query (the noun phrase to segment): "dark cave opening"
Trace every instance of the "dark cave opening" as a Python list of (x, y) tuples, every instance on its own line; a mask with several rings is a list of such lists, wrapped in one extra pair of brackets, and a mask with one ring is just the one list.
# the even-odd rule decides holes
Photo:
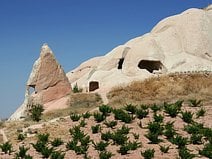
[(99, 82), (95, 81), (91, 81), (89, 84), (89, 92), (94, 91), (99, 88)]
[(160, 61), (146, 60), (141, 60), (138, 65), (139, 68), (141, 69), (145, 69), (151, 73), (153, 73), (154, 70), (161, 70), (163, 66), (163, 65)]
[(122, 69), (123, 61), (124, 63), (124, 58), (120, 58), (118, 64), (118, 69)]

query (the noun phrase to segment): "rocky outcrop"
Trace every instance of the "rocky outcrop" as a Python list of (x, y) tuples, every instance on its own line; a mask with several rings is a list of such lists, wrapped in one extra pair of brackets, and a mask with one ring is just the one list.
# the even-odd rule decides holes
[(34, 90), (34, 92), (33, 96), (39, 96), (36, 94), (39, 94), (42, 99), (38, 99), (39, 101), (40, 102), (45, 104), (46, 103), (53, 100), (63, 97), (69, 93), (70, 93), (70, 84), (61, 66), (56, 60), (51, 50), (48, 46), (48, 45), (44, 44), (41, 49), (40, 57), (39, 58), (35, 63), (29, 78), (27, 82), (28, 89), (28, 91), (31, 86)]
[[(84, 92), (89, 92), (94, 91), (100, 93), (104, 102), (107, 102), (106, 93), (113, 87), (130, 83), (130, 82), (164, 74), (179, 72), (184, 72), (203, 71), (211, 72), (212, 70), (212, 4), (206, 8), (202, 9), (191, 8), (185, 11), (180, 14), (166, 18), (158, 23), (150, 32), (142, 36), (133, 39), (122, 45), (115, 48), (104, 56), (93, 58), (83, 63), (78, 67), (65, 75), (61, 67), (55, 59), (51, 49), (46, 45), (42, 46), (40, 57), (35, 63), (31, 74), (27, 83), (27, 87), (26, 91), (25, 100), (21, 107), (12, 115), (11, 119), (20, 118), (23, 114), (27, 104), (32, 100), (33, 102), (46, 103), (63, 97), (71, 91), (70, 83), (83, 89)], [(30, 88), (34, 88), (34, 92), (30, 95)], [(54, 104), (45, 104), (49, 106)]]
[[(90, 90), (105, 94), (113, 87), (129, 83), (136, 80), (140, 80), (161, 74), (190, 71), (212, 71), (212, 5), (211, 5), (204, 9), (197, 9), (195, 8), (189, 9), (180, 14), (166, 18), (158, 23), (149, 33), (131, 40), (124, 44), (115, 48), (104, 56), (92, 59), (85, 62), (75, 69), (66, 74), (73, 85), (77, 83), (77, 85), (86, 91)], [(94, 88), (93, 84), (96, 84)]]
[(26, 90), (24, 103), (22, 105), (10, 118), (11, 119), (17, 119), (24, 115), (27, 105), (34, 103), (38, 103), (45, 104), (51, 101), (62, 98), (71, 92), (71, 86), (65, 73), (60, 64), (56, 60), (52, 51), (47, 44), (44, 44), (41, 49), (40, 57), (36, 60), (33, 66), (33, 68), (26, 85)]

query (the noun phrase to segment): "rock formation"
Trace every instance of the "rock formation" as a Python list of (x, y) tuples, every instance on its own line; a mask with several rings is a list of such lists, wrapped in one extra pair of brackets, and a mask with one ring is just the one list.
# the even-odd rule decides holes
[[(107, 102), (106, 93), (113, 87), (129, 83), (136, 80), (143, 80), (152, 76), (158, 76), (161, 74), (198, 71), (203, 71), (212, 72), (212, 4), (206, 8), (202, 9), (191, 8), (185, 11), (180, 14), (166, 18), (158, 23), (150, 32), (142, 36), (133, 39), (122, 45), (115, 48), (104, 56), (93, 58), (83, 63), (78, 67), (65, 75), (60, 65), (56, 61), (50, 48), (46, 45), (42, 46), (40, 57), (35, 63), (31, 74), (27, 83), (26, 96), (24, 103), (11, 117), (11, 119), (20, 118), (24, 113), (26, 106), (30, 100), (46, 103), (53, 100), (62, 98), (71, 91), (70, 83), (74, 86), (76, 84), (86, 92), (90, 92), (94, 91), (101, 94), (104, 102)], [(34, 93), (30, 95), (29, 90), (30, 87), (34, 89)]]
[(131, 40), (123, 45), (117, 47), (104, 56), (94, 58), (85, 62), (75, 69), (67, 73), (70, 83), (75, 84), (84, 89), (84, 91), (95, 91), (105, 95), (112, 87), (126, 84), (135, 80), (141, 80), (153, 76), (158, 76), (158, 74), (163, 74), (188, 71), (212, 71), (212, 5), (211, 5), (204, 9), (197, 9), (195, 8), (189, 9), (180, 14), (166, 18), (158, 23), (151, 31), (151, 32)]
[[(22, 105), (11, 117), (10, 119), (17, 119), (24, 115), (27, 105), (33, 103), (40, 103), (44, 104), (51, 101), (62, 98), (71, 92), (71, 86), (61, 66), (56, 60), (52, 51), (48, 46), (47, 44), (44, 44), (41, 49), (40, 57), (36, 60), (33, 66), (33, 68), (26, 85), (26, 90), (24, 103)], [(33, 89), (33, 92), (30, 92), (30, 89)]]

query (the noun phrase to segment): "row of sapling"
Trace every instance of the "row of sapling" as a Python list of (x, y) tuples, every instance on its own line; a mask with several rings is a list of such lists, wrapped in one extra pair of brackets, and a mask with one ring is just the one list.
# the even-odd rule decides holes
[[(54, 159), (58, 158), (63, 159), (65, 155), (66, 154), (60, 151), (56, 151), (55, 148), (56, 147), (57, 147), (63, 144), (63, 142), (60, 138), (56, 138), (52, 141), (49, 141), (49, 135), (48, 133), (46, 134), (38, 134), (37, 138), (37, 142), (36, 143), (32, 143), (33, 148), (39, 153), (41, 154), (43, 158), (49, 158)], [(52, 146), (51, 148), (49, 145), (50, 143)]]
[[(102, 134), (101, 129), (101, 126), (98, 124), (91, 127), (93, 134), (97, 133), (101, 133), (101, 137), (102, 141), (96, 143), (90, 139), (90, 136), (84, 133), (80, 128), (86, 125), (85, 119), (93, 115), (96, 122), (99, 123), (104, 121), (104, 125), (105, 125), (109, 128), (113, 129), (117, 126), (117, 121), (109, 121), (105, 119), (113, 112), (115, 120), (119, 120), (125, 123), (131, 123), (135, 118), (142, 119), (146, 117), (149, 113), (149, 107), (146, 105), (142, 105), (139, 107), (129, 104), (122, 109), (114, 109), (107, 105), (103, 105), (99, 107), (99, 111), (92, 114), (88, 112), (81, 114), (72, 113), (70, 116), (73, 122), (79, 121), (81, 117), (84, 118), (80, 121), (79, 126), (74, 127), (69, 130), (72, 138), (66, 145), (67, 150), (74, 150), (78, 154), (84, 154), (85, 158), (87, 158), (87, 151), (90, 144), (92, 143), (94, 148), (99, 152), (99, 158), (110, 158), (113, 154), (107, 151), (106, 148), (110, 143), (120, 145), (118, 151), (121, 155), (125, 155), (131, 150), (135, 150), (140, 147), (141, 147), (141, 143), (137, 141), (139, 138), (139, 134), (133, 134), (135, 141), (130, 141), (128, 136), (130, 128), (125, 125), (118, 129), (113, 131), (114, 132), (108, 131)], [(193, 144), (203, 144), (203, 140), (205, 141), (209, 141), (209, 143), (205, 144), (202, 150), (199, 150), (199, 154), (210, 158), (211, 154), (212, 144), (211, 145), (212, 137), (212, 131), (210, 128), (206, 128), (202, 125), (197, 123), (193, 121), (193, 114), (188, 111), (182, 112), (181, 109), (183, 101), (179, 101), (169, 104), (165, 102), (163, 106), (155, 105), (149, 106), (153, 113), (153, 121), (149, 123), (147, 127), (149, 131), (145, 136), (150, 140), (150, 144), (155, 144), (161, 142), (160, 136), (163, 135), (173, 144), (177, 145), (179, 150), (179, 154), (180, 158), (192, 158), (195, 156), (190, 153), (186, 146), (189, 142)], [(45, 158), (64, 158), (65, 153), (55, 150), (54, 147), (57, 147), (65, 143), (60, 138), (56, 138), (50, 142), (49, 139), (49, 134), (39, 134), (37, 142), (32, 144), (35, 150), (41, 154)], [(168, 122), (165, 124), (163, 124), (164, 116), (160, 114), (157, 114), (157, 112), (162, 110), (163, 108), (166, 114), (173, 118), (180, 114), (183, 121), (187, 123), (184, 130), (191, 134), (190, 139), (183, 137), (176, 133), (176, 131), (173, 126), (174, 122)], [(19, 147), (19, 152), (16, 153), (16, 157), (23, 158), (23, 156), (30, 158), (31, 156), (27, 154), (29, 148), (25, 147)], [(8, 153), (12, 153), (12, 145), (8, 142), (1, 145), (0, 146), (3, 152)], [(154, 155), (154, 149), (148, 149), (140, 154), (145, 158), (152, 158)], [(192, 100), (190, 105), (193, 107), (201, 106), (201, 101)], [(168, 153), (170, 146), (160, 146), (160, 150), (164, 153)], [(202, 107), (196, 114), (197, 118), (205, 114), (205, 111)], [(24, 134), (19, 134), (19, 140), (21, 141), (25, 139), (25, 136), (21, 136)], [(40, 116), (34, 121), (38, 121), (41, 119)], [(36, 112), (39, 109), (35, 107), (34, 111)]]

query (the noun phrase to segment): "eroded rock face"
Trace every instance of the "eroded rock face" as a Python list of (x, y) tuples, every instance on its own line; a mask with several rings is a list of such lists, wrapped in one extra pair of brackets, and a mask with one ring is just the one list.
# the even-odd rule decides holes
[[(26, 85), (26, 90), (24, 103), (18, 109), (10, 118), (11, 120), (14, 119), (18, 119), (22, 116), (24, 116), (25, 111), (28, 104), (37, 103), (45, 104), (46, 103), (54, 100), (59, 99), (65, 96), (71, 92), (71, 86), (65, 73), (60, 64), (56, 60), (52, 51), (47, 44), (44, 44), (41, 49), (40, 57), (37, 59), (33, 66), (33, 68)], [(30, 93), (30, 89), (34, 89), (34, 91)]]
[[(204, 9), (198, 9), (194, 8), (186, 10), (180, 14), (166, 18), (159, 22), (149, 33), (131, 40), (126, 43), (115, 48), (110, 52), (96, 60), (91, 59), (81, 65), (77, 68), (67, 73), (69, 80), (73, 85), (77, 83), (79, 87), (84, 88), (89, 91), (90, 87), (89, 82), (95, 81), (99, 83), (99, 89), (95, 90), (96, 91), (104, 94), (114, 87), (129, 83), (136, 80), (143, 80), (152, 76), (158, 76), (158, 74), (199, 71), (212, 71), (212, 5), (211, 5)], [(84, 74), (78, 75), (82, 69)], [(88, 69), (83, 69), (84, 68), (90, 68)]]
[(37, 97), (36, 96), (36, 94), (42, 93), (40, 101), (44, 104), (50, 101), (61, 98), (69, 93), (71, 89), (70, 84), (66, 75), (61, 67), (61, 66), (56, 60), (50, 48), (46, 44), (42, 46), (40, 56), (38, 60), (34, 64), (32, 72), (27, 82), (27, 86), (29, 87), (33, 87), (35, 89), (35, 93), (33, 96)]

